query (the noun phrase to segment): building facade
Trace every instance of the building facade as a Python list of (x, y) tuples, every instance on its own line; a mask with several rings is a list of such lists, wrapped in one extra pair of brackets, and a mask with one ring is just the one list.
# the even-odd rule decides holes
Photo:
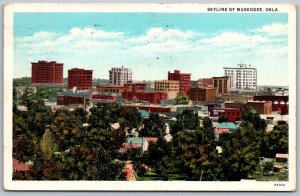
[(268, 115), (272, 114), (272, 103), (269, 101), (249, 101), (247, 102), (225, 102), (224, 104), (225, 108), (236, 108), (242, 110), (242, 109), (251, 108), (255, 109), (258, 113), (264, 115)]
[(278, 112), (282, 115), (287, 115), (289, 112), (289, 97), (287, 96), (254, 96), (254, 101), (270, 101), (272, 104), (272, 111), (274, 112)]
[(242, 116), (241, 112), (239, 108), (212, 108), (210, 109), (209, 110), (209, 116), (214, 118), (218, 118), (223, 116), (227, 118), (230, 122), (240, 121), (242, 120)]
[(206, 87), (208, 88), (201, 87), (203, 88), (191, 88), (190, 91), (190, 98), (192, 101), (207, 102), (215, 102), (216, 98), (215, 96), (216, 92), (216, 88)]
[(147, 91), (146, 90), (146, 83), (127, 83), (123, 85), (125, 86), (124, 87), (133, 92)]
[(108, 95), (96, 94), (92, 94), (92, 102), (95, 103), (101, 102), (102, 103), (115, 103), (116, 101), (116, 96), (112, 95)]
[(92, 89), (92, 83), (93, 77), (92, 75), (93, 71), (91, 70), (87, 70), (75, 68), (68, 70), (68, 88), (71, 89), (75, 87), (79, 90), (88, 90)]
[(168, 72), (168, 80), (174, 80), (179, 81), (179, 92), (185, 93), (185, 94), (189, 95), (190, 88), (191, 82), (190, 84), (191, 74), (189, 73), (180, 73), (180, 71), (178, 70), (174, 70), (174, 73)]
[(222, 76), (224, 77), (213, 77), (213, 87), (216, 88), (216, 95), (218, 95), (229, 94), (230, 92), (230, 78), (226, 76)]
[(126, 83), (131, 83), (132, 81), (132, 70), (128, 68), (124, 68), (123, 66), (120, 68), (112, 68), (109, 72), (109, 81), (111, 85), (123, 86)]
[(163, 92), (123, 92), (122, 94), (122, 98), (127, 100), (130, 101), (146, 101), (150, 103), (151, 104), (158, 104), (163, 100), (167, 99), (168, 97), (167, 93)]
[(130, 105), (126, 104), (128, 105), (122, 105), (125, 107), (134, 108), (140, 110), (144, 110), (148, 112), (163, 113), (167, 113), (171, 112), (171, 107), (166, 106), (154, 105)]
[(256, 90), (257, 86), (257, 72), (256, 68), (251, 68), (251, 65), (247, 66), (246, 64), (238, 64), (238, 66), (236, 67), (224, 67), (225, 76), (228, 76), (230, 79), (230, 84), (231, 90), (249, 90), (251, 91)]
[(64, 106), (73, 105), (89, 105), (91, 100), (91, 94), (88, 92), (76, 92), (66, 91), (61, 94), (57, 96), (57, 105), (66, 105)]
[(122, 86), (97, 86), (96, 89), (98, 92), (109, 93), (119, 93), (128, 92), (132, 92), (132, 89)]
[(34, 84), (58, 84), (62, 85), (63, 83), (63, 63), (58, 63), (55, 61), (49, 61), (51, 62), (45, 61), (38, 61), (37, 63), (33, 62), (31, 63), (32, 65), (32, 75), (31, 82)]
[(179, 92), (179, 81), (173, 80), (158, 80), (154, 81), (154, 87), (155, 91), (162, 92), (167, 92), (174, 91)]

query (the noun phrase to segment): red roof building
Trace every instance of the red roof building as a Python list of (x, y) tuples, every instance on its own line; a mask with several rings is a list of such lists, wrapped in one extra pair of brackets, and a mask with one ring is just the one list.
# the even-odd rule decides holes
[(124, 87), (128, 89), (131, 89), (129, 90), (128, 91), (132, 90), (130, 91), (135, 92), (145, 91), (146, 89), (146, 83), (128, 83), (124, 84)]
[(191, 88), (190, 91), (190, 98), (192, 101), (209, 102), (215, 102), (216, 98), (215, 93), (216, 95), (216, 88), (208, 87), (204, 87), (200, 88)]
[(105, 95), (97, 94), (93, 94), (92, 97), (92, 101), (101, 102), (111, 103), (115, 103), (116, 101), (116, 96), (112, 95)]
[(253, 100), (256, 101), (261, 101), (272, 102), (272, 111), (276, 111), (280, 112), (281, 115), (288, 115), (289, 103), (288, 104), (289, 98), (288, 96), (254, 96)]
[(127, 99), (129, 101), (146, 101), (150, 103), (151, 104), (158, 104), (162, 101), (160, 100), (166, 100), (168, 98), (168, 94), (164, 92), (123, 92), (122, 94), (122, 98), (125, 99)]
[(237, 121), (241, 121), (242, 117), (242, 115), (240, 109), (234, 108), (211, 108), (210, 111), (210, 115), (208, 116), (218, 118), (224, 116), (229, 119), (228, 120), (228, 121), (233, 122)]
[(178, 70), (174, 70), (174, 73), (172, 73), (168, 72), (168, 80), (174, 80), (179, 81), (179, 91), (183, 93), (187, 93), (185, 94), (189, 95), (190, 87), (191, 83), (190, 81), (191, 77), (191, 73), (180, 73), (180, 71)]
[(92, 72), (94, 71), (90, 70), (87, 70), (75, 68), (68, 70), (68, 88), (71, 89), (75, 87), (79, 90), (88, 90), (92, 89), (92, 78), (93, 80)]
[(32, 65), (32, 75), (31, 82), (34, 84), (63, 84), (63, 63), (58, 63), (55, 61), (47, 62), (49, 61), (38, 61), (37, 63), (33, 62), (31, 63)]
[(29, 165), (24, 163), (20, 161), (15, 158), (13, 158), (13, 172), (25, 172), (29, 170)]
[(144, 110), (148, 112), (159, 113), (166, 113), (171, 112), (171, 107), (166, 106), (152, 105), (122, 105), (125, 107), (133, 108), (139, 110)]

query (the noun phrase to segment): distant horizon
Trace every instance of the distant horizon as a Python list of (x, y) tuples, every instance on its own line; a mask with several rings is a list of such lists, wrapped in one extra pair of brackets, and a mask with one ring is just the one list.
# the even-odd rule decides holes
[[(288, 85), (266, 85), (262, 84), (264, 85), (257, 85), (257, 89), (259, 87), (266, 87), (264, 86), (271, 87), (291, 87)], [(154, 80), (133, 80), (132, 82), (145, 81), (145, 82), (156, 81)], [(25, 77), (21, 77), (15, 78), (15, 77), (12, 79), (17, 79), (28, 78), (32, 78), (29, 76), (23, 76)], [(109, 81), (109, 79), (101, 78), (94, 78), (93, 76), (93, 80), (99, 79), (101, 80), (105, 80)], [(63, 79), (68, 79), (67, 77), (63, 77)], [(190, 80), (193, 81), (197, 81), (195, 80)], [(201, 79), (203, 78), (198, 78)]]
[(14, 18), (14, 77), (31, 76), (31, 62), (36, 62), (40, 60), (53, 61), (64, 63), (64, 76), (70, 68), (80, 68), (94, 70), (94, 78), (108, 78), (108, 71), (113, 67), (125, 67), (133, 70), (133, 80), (160, 80), (167, 79), (167, 72), (177, 69), (184, 73), (192, 73), (191, 80), (225, 75), (223, 67), (235, 67), (241, 63), (249, 65), (257, 69), (258, 85), (288, 85), (288, 78), (281, 73), (288, 73), (288, 14), (280, 13), (240, 13), (236, 14), (176, 13), (15, 13)]

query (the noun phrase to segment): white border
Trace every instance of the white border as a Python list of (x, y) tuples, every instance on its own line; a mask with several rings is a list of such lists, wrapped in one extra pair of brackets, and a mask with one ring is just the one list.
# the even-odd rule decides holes
[[(292, 191), (296, 189), (296, 11), (295, 6), (288, 4), (261, 4), (257, 3), (247, 4), (205, 4), (191, 3), (179, 4), (137, 3), (131, 4), (85, 3), (86, 4), (74, 3), (53, 4), (45, 3), (41, 4), (29, 3), (19, 3), (17, 4), (9, 4), (5, 6), (4, 11), (4, 122), (4, 170), (4, 188), (7, 190), (95, 190), (140, 191), (216, 191)], [(13, 14), (16, 12), (141, 12), (196, 13), (262, 13), (260, 12), (208, 12), (206, 7), (239, 7), (260, 8), (264, 9), (277, 7), (280, 10), (276, 13), (288, 13), (288, 34), (289, 38), (288, 49), (288, 55), (289, 69), (288, 73), (289, 79), (289, 101), (290, 105), (289, 110), (289, 182), (279, 181), (280, 185), (284, 182), (285, 186), (273, 186), (277, 182), (254, 181), (232, 182), (206, 182), (184, 181), (153, 181), (149, 182), (141, 181), (132, 182), (114, 181), (12, 181), (12, 83), (13, 73), (12, 69), (13, 65)], [(263, 12), (266, 13), (273, 13), (275, 12)]]

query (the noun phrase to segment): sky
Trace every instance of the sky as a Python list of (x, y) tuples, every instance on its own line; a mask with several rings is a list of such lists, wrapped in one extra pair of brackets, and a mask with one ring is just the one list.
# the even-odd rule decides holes
[(147, 13), (139, 13), (14, 13), (14, 78), (31, 76), (31, 62), (36, 62), (40, 60), (53, 61), (64, 63), (64, 77), (67, 77), (67, 70), (73, 68), (93, 69), (93, 78), (109, 79), (109, 70), (113, 67), (123, 67), (131, 68), (133, 72), (133, 80), (160, 80), (167, 79), (167, 73), (176, 69), (186, 73), (191, 73), (192, 80), (209, 77), (225, 75), (223, 67), (236, 67), (239, 63), (248, 64), (257, 69), (258, 85), (288, 85), (288, 30), (287, 26), (288, 20), (288, 15), (283, 13), (245, 13), (241, 14), (237, 13), (224, 14), (220, 13)]

